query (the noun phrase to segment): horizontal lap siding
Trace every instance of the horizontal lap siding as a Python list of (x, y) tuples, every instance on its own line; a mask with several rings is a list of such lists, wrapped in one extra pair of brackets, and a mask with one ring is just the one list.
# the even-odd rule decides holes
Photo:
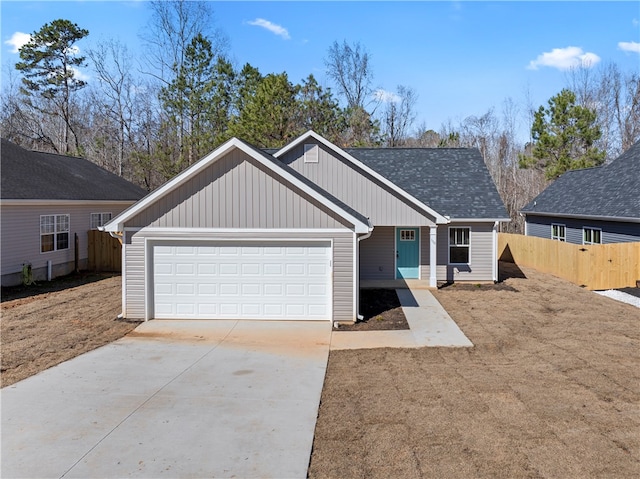
[(346, 226), (345, 221), (328, 208), (279, 177), (252, 158), (240, 150), (234, 150), (220, 159), (174, 190), (158, 200), (128, 222), (126, 226), (131, 227), (237, 228), (341, 228)]
[(395, 279), (395, 227), (378, 226), (374, 228), (371, 237), (360, 242), (360, 279), (369, 280)]
[[(351, 321), (354, 319), (353, 300), (353, 233), (349, 231), (329, 234), (319, 230), (312, 233), (301, 233), (287, 232), (285, 236), (279, 232), (250, 232), (241, 234), (243, 240), (290, 240), (302, 239), (325, 240), (333, 240), (333, 320)], [(198, 233), (190, 232), (186, 234), (174, 231), (163, 232), (159, 231), (148, 232), (143, 229), (137, 232), (128, 231), (126, 249), (126, 316), (131, 319), (143, 319), (145, 308), (145, 257), (144, 252), (145, 238), (159, 239), (168, 238), (177, 238), (197, 240), (237, 240), (239, 234), (222, 232), (210, 233)]]
[[(76, 205), (2, 205), (0, 212), (1, 222), (1, 240), (2, 248), (1, 267), (2, 275), (21, 272), (23, 263), (27, 262), (31, 263), (33, 269), (46, 268), (49, 259), (53, 265), (75, 263), (75, 253), (74, 234), (78, 233), (79, 245), (79, 259), (82, 265), (87, 264), (88, 254), (88, 232), (90, 228), (90, 213), (97, 213), (110, 212), (114, 216), (130, 205), (124, 204), (113, 204), (109, 203), (92, 205), (80, 203)], [(69, 240), (69, 249), (44, 253), (40, 253), (40, 215), (57, 215), (68, 214), (70, 219)]]
[(527, 235), (547, 239), (551, 239), (551, 224), (560, 224), (566, 226), (566, 242), (577, 244), (582, 244), (583, 240), (583, 227), (602, 229), (602, 244), (608, 244), (626, 242), (635, 242), (640, 241), (640, 223), (603, 221), (574, 219), (570, 218), (557, 218), (545, 216), (537, 216), (527, 215)]
[(303, 145), (299, 145), (281, 158), (281, 160), (360, 213), (369, 218), (374, 225), (395, 226), (395, 225), (412, 226), (427, 225), (433, 223), (390, 188), (381, 186), (375, 179), (356, 169), (344, 161), (338, 158), (323, 145), (319, 145), (319, 157), (317, 163), (305, 163)]

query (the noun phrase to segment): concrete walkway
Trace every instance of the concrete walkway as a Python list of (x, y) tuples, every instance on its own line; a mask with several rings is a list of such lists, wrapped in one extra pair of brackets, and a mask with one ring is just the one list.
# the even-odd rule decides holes
[(384, 347), (399, 348), (440, 347), (472, 347), (473, 345), (429, 290), (423, 289), (397, 289), (396, 292), (411, 330), (387, 331), (345, 331), (333, 330), (331, 337), (331, 350), (380, 348)]
[(302, 478), (306, 477), (329, 350), (330, 326), (327, 322), (169, 321), (151, 321), (141, 325), (130, 336), (80, 356), (1, 390), (1, 459), (0, 476), (4, 478), (119, 478), (124, 477), (171, 478), (233, 477), (252, 478)]

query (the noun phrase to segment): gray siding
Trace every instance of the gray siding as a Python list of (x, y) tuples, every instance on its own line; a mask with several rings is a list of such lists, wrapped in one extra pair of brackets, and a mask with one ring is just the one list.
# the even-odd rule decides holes
[(357, 211), (370, 219), (374, 226), (417, 226), (433, 224), (432, 220), (390, 188), (381, 185), (372, 177), (356, 169), (349, 163), (337, 157), (323, 145), (319, 144), (319, 157), (317, 163), (304, 163), (304, 146), (300, 145), (289, 152), (280, 159), (284, 162)]
[[(228, 233), (224, 232), (214, 233), (181, 233), (174, 231), (160, 232), (156, 230), (151, 232), (143, 229), (137, 232), (131, 231), (126, 232), (125, 258), (126, 275), (126, 317), (132, 319), (144, 319), (145, 305), (145, 273), (149, 268), (144, 266), (146, 260), (144, 247), (146, 239), (177, 238), (215, 240), (237, 240), (237, 233)], [(343, 233), (326, 233), (320, 230), (312, 233), (299, 233), (287, 232), (284, 239), (290, 240), (301, 239), (333, 239), (333, 320), (338, 321), (355, 321), (353, 302), (353, 249), (354, 233), (347, 230)], [(283, 232), (252, 232), (243, 234), (243, 239), (248, 240), (253, 239), (272, 240), (283, 239)], [(150, 290), (146, 294), (153, 294)]]
[(285, 182), (248, 155), (237, 149), (232, 151), (171, 192), (160, 198), (126, 223), (125, 227), (239, 228), (340, 228), (345, 226), (344, 220), (316, 200), (300, 192), (292, 185)]
[(371, 236), (367, 239), (360, 242), (360, 279), (371, 280), (384, 280), (395, 279), (395, 227), (379, 226), (374, 228)]
[(566, 228), (566, 242), (577, 244), (582, 244), (583, 240), (583, 227), (602, 229), (602, 240), (603, 244), (607, 244), (625, 242), (636, 242), (640, 241), (640, 223), (619, 222), (588, 220), (531, 215), (526, 215), (527, 233), (528, 236), (532, 236), (549, 239), (551, 238), (551, 224), (564, 224)]
[[(74, 234), (78, 233), (79, 245), (78, 254), (81, 268), (86, 268), (88, 257), (88, 232), (90, 228), (90, 213), (111, 212), (114, 216), (122, 211), (132, 203), (86, 203), (80, 201), (76, 204), (52, 205), (48, 204), (36, 205), (9, 205), (3, 203), (0, 209), (1, 227), (1, 263), (2, 285), (6, 286), (21, 283), (22, 263), (31, 263), (35, 278), (39, 280), (46, 279), (47, 260), (52, 260), (54, 277), (72, 272), (75, 265), (75, 255)], [(40, 215), (68, 214), (70, 219), (69, 249), (44, 253), (40, 253)]]
[[(493, 244), (493, 223), (482, 223), (462, 224), (452, 223), (438, 228), (437, 241), (437, 280), (442, 281), (491, 281), (493, 277), (493, 262), (492, 258)], [(468, 266), (462, 265), (449, 265), (449, 242), (448, 238), (449, 232), (449, 227), (470, 227), (470, 262)]]

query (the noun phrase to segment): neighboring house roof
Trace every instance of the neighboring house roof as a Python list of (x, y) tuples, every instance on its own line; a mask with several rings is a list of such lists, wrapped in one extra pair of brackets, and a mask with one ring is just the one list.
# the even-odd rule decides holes
[(532, 201), (521, 210), (523, 214), (553, 216), (599, 218), (626, 221), (640, 221), (640, 141), (613, 161), (605, 166), (587, 169), (568, 171), (550, 185)]
[(325, 191), (291, 168), (278, 161), (270, 155), (236, 138), (232, 138), (203, 158), (114, 218), (104, 226), (104, 230), (114, 232), (122, 231), (125, 223), (160, 198), (177, 188), (235, 148), (239, 149), (253, 158), (285, 180), (314, 198), (354, 226), (357, 233), (364, 233), (372, 231), (372, 227), (368, 219), (352, 209)]
[(454, 220), (465, 219), (491, 219), (508, 221), (509, 217), (479, 150), (470, 148), (350, 148), (345, 151), (398, 186), (423, 203), (427, 204), (441, 214)]
[(388, 186), (423, 210), (434, 217), (436, 224), (445, 224), (449, 222), (441, 213), (435, 210), (432, 206), (425, 203), (414, 197), (408, 192), (400, 187), (384, 176), (380, 174), (350, 154), (345, 150), (338, 147), (313, 131), (310, 130), (295, 140), (273, 154), (274, 157), (279, 158), (297, 146), (302, 144), (310, 138), (314, 139), (352, 163), (354, 165), (372, 176), (382, 183)]
[(146, 194), (145, 190), (85, 159), (48, 153), (37, 152), (25, 149), (3, 138), (1, 142), (0, 158), (1, 200), (68, 200), (91, 201), (136, 201)]

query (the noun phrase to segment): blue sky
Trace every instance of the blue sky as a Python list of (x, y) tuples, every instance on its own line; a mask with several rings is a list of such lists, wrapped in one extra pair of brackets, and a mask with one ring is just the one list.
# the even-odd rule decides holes
[[(481, 115), (492, 107), (499, 113), (506, 98), (510, 97), (524, 109), (528, 97), (535, 108), (566, 87), (568, 67), (587, 61), (595, 69), (609, 62), (615, 62), (623, 72), (640, 71), (640, 8), (637, 1), (507, 2), (463, 1), (445, 2), (212, 2), (217, 25), (229, 38), (229, 54), (238, 66), (248, 62), (265, 74), (286, 71), (292, 82), (299, 82), (311, 73), (325, 86), (329, 85), (323, 62), (332, 41), (360, 42), (371, 55), (375, 87), (391, 93), (400, 85), (413, 87), (419, 95), (417, 123), (438, 130), (441, 124), (450, 120), (455, 123), (471, 115)], [(78, 45), (81, 51), (101, 40), (119, 39), (135, 52), (140, 46), (140, 36), (149, 20), (150, 10), (146, 1), (44, 1), (38, 2), (1, 0), (2, 77), (5, 82), (7, 70), (19, 59), (14, 47), (28, 34), (57, 18), (68, 19), (89, 30), (90, 35)], [(91, 79), (91, 70), (82, 73)]]

